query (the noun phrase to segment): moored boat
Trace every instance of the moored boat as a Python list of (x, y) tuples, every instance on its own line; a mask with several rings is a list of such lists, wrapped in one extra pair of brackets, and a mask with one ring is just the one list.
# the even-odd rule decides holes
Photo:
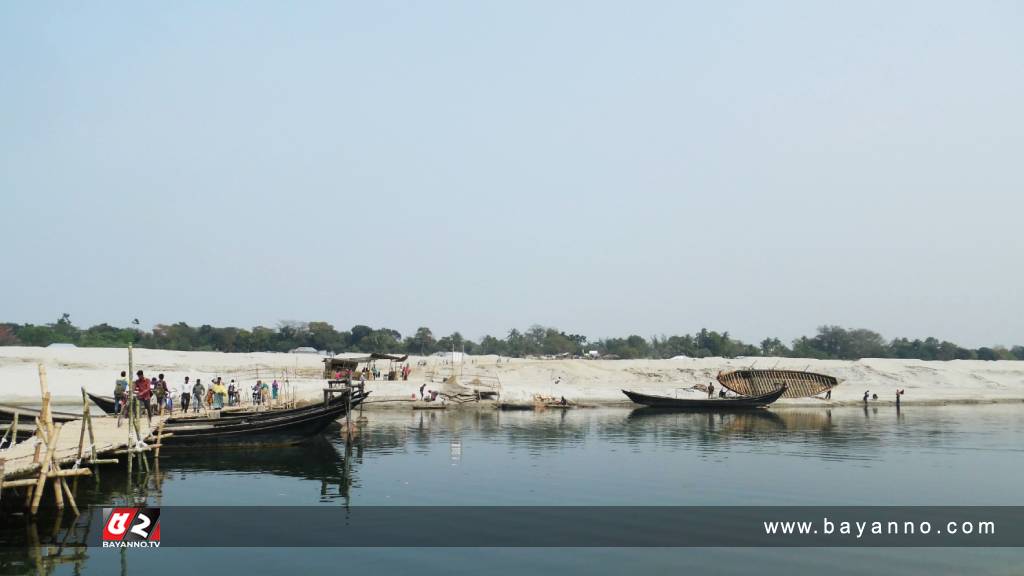
[(625, 390), (621, 391), (634, 402), (653, 408), (685, 410), (728, 410), (761, 408), (774, 402), (784, 395), (787, 386), (783, 386), (771, 392), (757, 396), (742, 396), (721, 398), (693, 399), (644, 394)]
[(115, 409), (115, 401), (113, 397), (102, 396), (87, 392), (86, 393), (89, 399), (105, 413), (109, 415), (113, 415), (116, 414)]
[[(325, 403), (293, 410), (273, 411), (261, 413), (260, 417), (229, 419), (222, 422), (205, 421), (196, 423), (184, 420), (165, 427), (164, 432), (171, 435), (161, 443), (168, 447), (206, 445), (232, 445), (256, 443), (267, 444), (294, 444), (321, 433), (334, 421), (346, 415), (349, 409), (358, 406), (369, 394), (355, 389)], [(352, 393), (351, 401), (344, 395)]]

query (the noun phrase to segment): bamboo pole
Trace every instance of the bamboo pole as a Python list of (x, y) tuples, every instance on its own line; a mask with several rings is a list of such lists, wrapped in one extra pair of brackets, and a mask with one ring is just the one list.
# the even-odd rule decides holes
[(60, 485), (55, 487), (55, 489), (58, 493), (62, 487), (63, 488), (64, 494), (70, 507), (76, 517), (80, 515), (80, 513), (75, 499), (71, 490), (70, 489), (64, 476), (60, 476), (54, 480)]
[(164, 423), (165, 422), (161, 421), (158, 427), (157, 441), (156, 446), (154, 457), (159, 460), (160, 454), (160, 446), (162, 445), (163, 435)]
[(62, 487), (62, 478), (51, 476), (54, 472), (53, 469), (56, 465), (56, 459), (55, 456), (51, 464), (51, 471), (46, 473), (46, 477), (52, 481), (52, 486), (56, 505), (59, 510), (63, 511), (65, 502)]
[(53, 459), (56, 446), (56, 441), (62, 426), (58, 424), (50, 434), (47, 443), (47, 452), (46, 457), (43, 461), (35, 487), (30, 510), (33, 516), (37, 513), (48, 472)]
[(89, 410), (87, 405), (83, 426), (88, 428), (89, 439), (90, 443), (90, 461), (95, 464), (97, 457), (95, 436), (91, 418), (91, 410)]
[[(39, 465), (41, 449), (42, 431), (42, 427), (38, 418), (36, 418), (36, 429), (34, 437), (35, 443), (32, 469)], [(30, 507), (33, 497), (34, 488), (30, 487), (26, 492), (25, 506), (26, 508)]]
[(77, 452), (77, 459), (81, 460), (83, 455), (84, 443), (86, 428), (86, 416), (88, 412), (88, 403), (84, 388), (82, 388), (83, 407), (82, 414), (82, 419), (80, 427), (80, 433)]
[(39, 415), (47, 420), (48, 414), (49, 406), (46, 400), (49, 396), (47, 377), (45, 366), (40, 362), (37, 367), (41, 392), (41, 396), (44, 400), (43, 412)]

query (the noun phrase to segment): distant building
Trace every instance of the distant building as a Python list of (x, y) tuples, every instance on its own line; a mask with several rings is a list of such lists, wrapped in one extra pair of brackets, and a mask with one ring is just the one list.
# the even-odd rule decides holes
[(435, 357), (441, 358), (446, 361), (454, 363), (463, 361), (465, 354), (461, 352), (437, 352), (432, 355)]
[(300, 347), (292, 349), (288, 353), (299, 354), (320, 354), (320, 352), (314, 348), (310, 347)]

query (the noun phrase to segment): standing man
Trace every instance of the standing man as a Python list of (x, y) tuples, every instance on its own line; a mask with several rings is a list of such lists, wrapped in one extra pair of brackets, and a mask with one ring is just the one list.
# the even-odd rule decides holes
[(708, 389), (708, 397), (709, 399), (713, 397), (714, 392), (715, 388), (713, 382), (709, 382)]
[(189, 378), (187, 375), (184, 380), (183, 386), (181, 390), (180, 398), (181, 408), (182, 414), (187, 414), (190, 402), (191, 396), (191, 388), (189, 382)]
[(198, 377), (192, 389), (193, 399), (193, 412), (198, 413), (203, 404), (203, 398), (205, 391), (205, 387), (201, 384), (201, 380)]
[(114, 394), (113, 395), (115, 404), (114, 411), (119, 415), (121, 414), (124, 403), (124, 398), (128, 385), (128, 381), (126, 375), (126, 371), (121, 371), (120, 376), (115, 382)]
[(150, 381), (144, 375), (143, 370), (137, 371), (137, 379), (134, 385), (134, 392), (136, 397), (146, 411), (147, 419), (150, 422), (152, 414), (151, 398), (153, 393)]
[(167, 384), (164, 379), (164, 374), (160, 373), (158, 377), (155, 388), (155, 393), (157, 401), (157, 414), (162, 416), (164, 409), (168, 392)]

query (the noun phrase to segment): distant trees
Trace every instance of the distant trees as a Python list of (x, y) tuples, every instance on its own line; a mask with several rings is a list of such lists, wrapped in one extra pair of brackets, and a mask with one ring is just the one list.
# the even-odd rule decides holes
[(917, 339), (897, 338), (887, 342), (879, 333), (865, 329), (849, 329), (832, 325), (820, 326), (814, 336), (803, 336), (793, 340), (790, 347), (777, 338), (767, 337), (757, 345), (746, 344), (724, 332), (702, 329), (694, 334), (645, 337), (634, 335), (590, 341), (584, 335), (567, 333), (552, 327), (533, 325), (524, 332), (512, 328), (504, 338), (485, 334), (477, 344), (457, 331), (438, 339), (429, 327), (420, 327), (410, 336), (403, 337), (397, 330), (359, 325), (340, 331), (327, 321), (301, 322), (282, 322), (275, 328), (256, 326), (251, 329), (205, 325), (194, 327), (183, 322), (156, 325), (149, 332), (138, 329), (136, 321), (127, 329), (102, 323), (83, 330), (73, 324), (69, 314), (64, 313), (53, 323), (44, 325), (0, 323), (0, 346), (45, 346), (59, 341), (86, 347), (123, 347), (131, 343), (139, 347), (178, 350), (213, 350), (229, 352), (286, 351), (299, 347), (309, 347), (334, 352), (385, 352), (423, 354), (455, 350), (478, 354), (494, 354), (517, 357), (548, 355), (581, 355), (595, 349), (602, 355), (622, 358), (721, 357), (762, 356), (818, 358), (822, 359), (899, 358), (930, 360), (978, 359), (983, 360), (1024, 360), (1024, 346), (967, 348), (933, 338)]

